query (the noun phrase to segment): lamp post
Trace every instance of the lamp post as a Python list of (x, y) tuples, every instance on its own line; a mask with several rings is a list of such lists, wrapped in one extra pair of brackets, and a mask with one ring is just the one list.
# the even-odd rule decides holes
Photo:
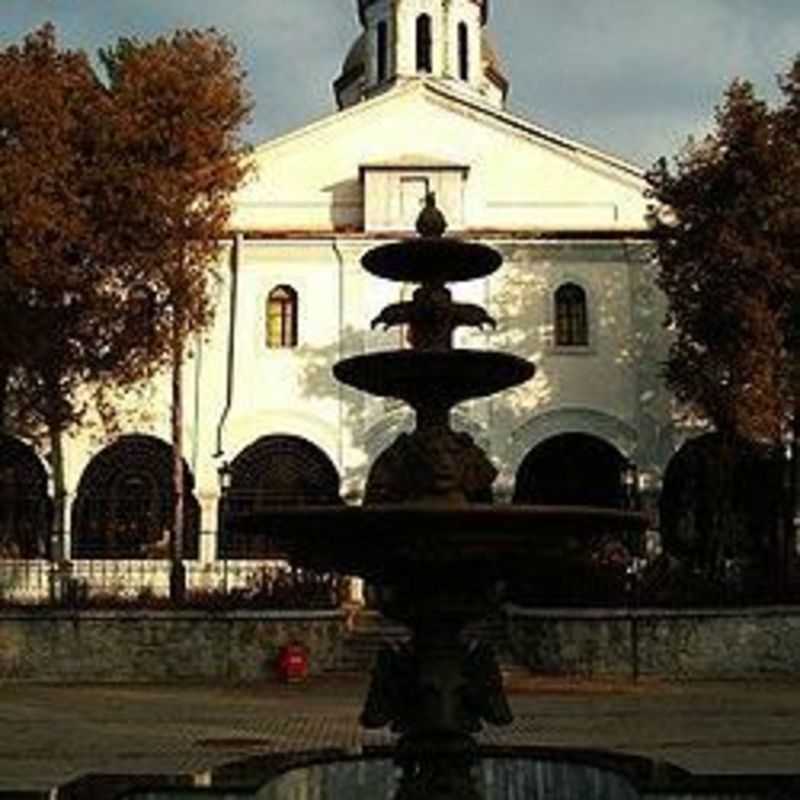
[[(217, 524), (217, 557), (220, 553), (220, 540), (226, 529), (229, 494), (232, 476), (230, 466), (227, 460), (223, 460), (218, 470), (218, 476), (220, 492), (220, 498), (218, 507)], [(223, 574), (223, 591), (227, 594), (228, 582), (228, 569), (227, 548), (222, 552)]]
[(637, 503), (637, 495), (638, 469), (635, 463), (631, 461), (627, 461), (622, 469), (621, 476), (621, 480), (623, 491), (623, 506), (625, 510), (635, 510)]
[(790, 591), (792, 565), (797, 545), (798, 515), (797, 493), (798, 489), (798, 459), (797, 423), (793, 420), (790, 429), (784, 432), (782, 454), (782, 505), (780, 512), (778, 570), (777, 581), (779, 594), (782, 600), (786, 600)]
[[(631, 652), (631, 676), (634, 683), (638, 681), (640, 672), (638, 622), (639, 589), (638, 580), (640, 547), (635, 534), (628, 536), (627, 547), (630, 558), (630, 563), (626, 570), (629, 577), (627, 584), (629, 603)], [(638, 469), (635, 463), (629, 460), (623, 467), (620, 475), (623, 492), (623, 506), (626, 511), (634, 511), (638, 505)]]

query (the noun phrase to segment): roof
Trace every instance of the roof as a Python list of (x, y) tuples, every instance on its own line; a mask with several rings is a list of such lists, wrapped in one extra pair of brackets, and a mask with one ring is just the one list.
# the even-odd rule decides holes
[(588, 158), (620, 171), (635, 179), (644, 180), (645, 170), (624, 160), (570, 139), (536, 124), (467, 95), (453, 90), (441, 81), (428, 78), (418, 78), (395, 86), (390, 90), (347, 108), (325, 116), (300, 128), (256, 146), (254, 155), (281, 146), (290, 140), (302, 137), (351, 117), (365, 113), (369, 110), (382, 104), (390, 103), (399, 96), (416, 92), (427, 92), (444, 100), (463, 106), (479, 116), (491, 117), (502, 125), (560, 150), (565, 150)]

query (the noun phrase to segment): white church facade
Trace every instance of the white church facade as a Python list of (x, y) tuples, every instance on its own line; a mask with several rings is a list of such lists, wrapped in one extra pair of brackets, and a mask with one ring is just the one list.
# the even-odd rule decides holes
[[(337, 360), (363, 352), (403, 346), (402, 334), (371, 329), (370, 322), (387, 303), (400, 301), (410, 290), (370, 276), (360, 265), (362, 255), (377, 244), (411, 235), (425, 194), (432, 191), (448, 222), (448, 235), (489, 244), (502, 254), (505, 266), (492, 277), (454, 288), (455, 297), (481, 303), (498, 322), (497, 331), (460, 333), (459, 345), (508, 351), (535, 361), (537, 376), (522, 388), (456, 408), (454, 422), (483, 445), (498, 468), (495, 501), (617, 503), (623, 494), (622, 480), (635, 464), (642, 498), (657, 527), (654, 498), (676, 443), (669, 398), (658, 374), (665, 347), (662, 300), (655, 286), (643, 172), (635, 166), (546, 130), (505, 110), (509, 82), (488, 38), (489, 0), (358, 0), (362, 30), (333, 85), (337, 110), (320, 120), (254, 149), (252, 176), (236, 197), (230, 240), (223, 248), (215, 323), (196, 343), (185, 371), (186, 459), (197, 504), (190, 515), (199, 538), (186, 552), (201, 561), (269, 555), (270, 544), (218, 536), (221, 496), (241, 507), (268, 507), (271, 502), (359, 502), (370, 463), (412, 422), (411, 412), (398, 402), (362, 396), (336, 383), (330, 369)], [(70, 548), (73, 560), (111, 553), (133, 557), (157, 546), (158, 525), (127, 531), (127, 545), (115, 540), (106, 522), (123, 506), (157, 520), (164, 505), (155, 484), (170, 437), (167, 382), (148, 391), (129, 432), (113, 443), (84, 434), (67, 442)]]

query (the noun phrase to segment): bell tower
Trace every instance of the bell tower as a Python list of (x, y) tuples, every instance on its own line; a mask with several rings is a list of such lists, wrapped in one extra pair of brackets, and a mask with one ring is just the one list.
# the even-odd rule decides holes
[(405, 81), (423, 79), (443, 81), (499, 107), (503, 106), (508, 87), (485, 31), (489, 13), (489, 0), (357, 0), (359, 19), (364, 30), (347, 55), (341, 75), (334, 84), (338, 106), (344, 108)]

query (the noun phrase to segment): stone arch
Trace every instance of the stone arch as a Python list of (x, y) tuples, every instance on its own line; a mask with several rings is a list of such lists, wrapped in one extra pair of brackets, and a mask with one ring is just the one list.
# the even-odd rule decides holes
[[(224, 496), (223, 520), (220, 526), (220, 554), (227, 558), (268, 558), (281, 556), (268, 521), (270, 507), (292, 505), (338, 505), (342, 503), (340, 495), (340, 476), (334, 464), (321, 448), (303, 437), (285, 434), (272, 434), (262, 436), (239, 453), (229, 465), (230, 482)], [(241, 514), (261, 511), (264, 515), (263, 528), (257, 533), (242, 533), (228, 530), (224, 522), (225, 513)]]
[[(415, 414), (409, 407), (404, 406), (383, 415), (373, 424), (369, 427), (363, 438), (368, 465), (372, 464), (378, 456), (392, 444), (400, 434), (413, 432), (415, 425)], [(490, 447), (490, 440), (486, 429), (477, 422), (468, 414), (455, 409), (451, 412), (451, 426), (454, 431), (466, 433), (470, 435), (478, 446), (487, 451)]]
[(518, 472), (522, 462), (529, 452), (546, 440), (558, 435), (568, 433), (579, 433), (599, 438), (609, 443), (627, 459), (636, 460), (638, 441), (637, 431), (630, 425), (617, 417), (602, 411), (580, 407), (557, 409), (535, 416), (517, 429), (512, 435), (508, 456), (506, 460), (513, 473)]
[(665, 550), (682, 561), (690, 572), (713, 582), (729, 580), (729, 566), (734, 563), (745, 572), (738, 577), (752, 590), (765, 590), (782, 501), (781, 494), (782, 461), (778, 455), (745, 440), (735, 440), (725, 445), (719, 433), (706, 433), (685, 441), (670, 460), (665, 471), (660, 502), (661, 539)]
[(616, 447), (598, 436), (577, 432), (569, 432), (550, 437), (532, 448), (523, 460), (516, 474), (513, 502), (522, 504), (584, 506), (619, 508), (624, 506), (625, 496), (622, 478), (628, 460)]
[(390, 446), (401, 433), (410, 433), (414, 428), (414, 412), (406, 406), (401, 407), (388, 412), (379, 417), (376, 422), (369, 427), (363, 437), (364, 448), (368, 464), (371, 465), (380, 454)]
[(0, 433), (0, 558), (18, 558), (29, 559), (50, 557), (50, 533), (53, 516), (53, 505), (48, 493), (48, 473), (32, 447), (15, 437)]
[[(72, 515), (72, 555), (77, 558), (168, 558), (174, 505), (172, 487), (173, 450), (170, 445), (156, 437), (139, 434), (123, 435), (93, 457), (81, 476)], [(183, 549), (183, 557), (193, 559), (198, 557), (200, 508), (194, 493), (194, 478), (188, 465), (184, 461), (185, 519)]]

